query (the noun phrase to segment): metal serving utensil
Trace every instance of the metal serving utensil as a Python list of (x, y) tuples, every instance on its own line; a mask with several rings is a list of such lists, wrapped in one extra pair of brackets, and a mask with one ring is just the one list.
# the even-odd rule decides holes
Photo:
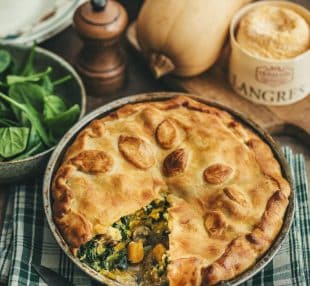
[(73, 284), (63, 277), (54, 271), (46, 267), (35, 263), (31, 263), (31, 264), (33, 268), (42, 279), (50, 286), (74, 286), (74, 284)]

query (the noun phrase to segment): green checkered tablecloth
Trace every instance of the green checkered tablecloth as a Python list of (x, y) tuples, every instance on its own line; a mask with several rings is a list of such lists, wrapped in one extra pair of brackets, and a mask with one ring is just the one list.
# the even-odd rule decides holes
[[(11, 193), (5, 218), (4, 225), (0, 239), (0, 282), (8, 281), (8, 285), (46, 285), (38, 276), (31, 267), (31, 262), (44, 265), (58, 272), (76, 285), (88, 286), (92, 284), (89, 278), (73, 265), (60, 249), (49, 230), (44, 215), (41, 192), (41, 181), (39, 180), (32, 184), (11, 186), (7, 191)], [(243, 285), (249, 286), (254, 285), (264, 285), (289, 286), (293, 285), (304, 286), (310, 285), (310, 216), (308, 202), (308, 188), (304, 160), (301, 155), (293, 155), (290, 149), (284, 147), (284, 152), (292, 171), (294, 179), (297, 203), (294, 220), (288, 239), (284, 242), (280, 250), (271, 262), (265, 268)]]

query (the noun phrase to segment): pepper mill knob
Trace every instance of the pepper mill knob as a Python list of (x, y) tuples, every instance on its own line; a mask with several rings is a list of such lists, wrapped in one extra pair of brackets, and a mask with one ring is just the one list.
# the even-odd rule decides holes
[(128, 21), (128, 16), (122, 5), (113, 0), (92, 0), (81, 5), (76, 11), (73, 18), (73, 22), (77, 32), (84, 43), (83, 47), (77, 56), (76, 67), (83, 79), (87, 90), (91, 95), (98, 96), (117, 90), (123, 85), (125, 78), (125, 69), (126, 65), (124, 55), (121, 49), (120, 42), (120, 37), (126, 28)]

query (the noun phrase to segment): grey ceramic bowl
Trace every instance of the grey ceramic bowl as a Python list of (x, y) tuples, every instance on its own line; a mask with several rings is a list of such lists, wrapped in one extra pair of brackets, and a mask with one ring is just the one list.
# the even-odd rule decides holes
[[(125, 97), (102, 106), (86, 116), (72, 128), (69, 131), (62, 139), (57, 146), (50, 159), (45, 173), (43, 185), (43, 203), (47, 219), (50, 229), (59, 245), (71, 260), (82, 270), (95, 280), (110, 286), (125, 286), (113, 280), (98, 273), (72, 255), (72, 252), (59, 231), (53, 220), (51, 190), (51, 184), (55, 173), (62, 162), (65, 153), (67, 149), (72, 143), (79, 132), (93, 120), (104, 117), (104, 116), (126, 104), (151, 101), (165, 100), (182, 93), (160, 93), (158, 92)], [(269, 249), (259, 258), (255, 264), (237, 277), (229, 281), (219, 283), (223, 286), (235, 286), (244, 282), (254, 275), (270, 262), (280, 248), (282, 243), (287, 236), (293, 220), (294, 208), (294, 199), (295, 195), (290, 170), (284, 157), (280, 147), (272, 138), (272, 137), (256, 124), (245, 116), (239, 113), (217, 103), (208, 101), (200, 97), (187, 94), (183, 94), (199, 101), (226, 111), (230, 113), (241, 122), (250, 128), (269, 145), (275, 157), (280, 164), (283, 176), (287, 179), (290, 184), (292, 191), (289, 198), (289, 204), (287, 208), (282, 227), (278, 235)]]
[[(53, 72), (50, 76), (54, 79), (60, 78), (66, 75), (70, 74), (73, 78), (57, 88), (57, 94), (60, 95), (68, 106), (72, 106), (74, 104), (79, 104), (81, 108), (80, 118), (85, 114), (86, 106), (86, 95), (84, 86), (80, 78), (71, 65), (70, 65), (60, 57), (53, 53), (41, 48), (37, 47), (34, 60), (35, 69), (39, 71), (44, 70), (49, 66), (53, 67)], [(27, 178), (35, 176), (44, 172), (48, 159), (52, 151), (56, 147), (52, 147), (43, 152), (25, 159), (14, 161), (0, 162), (0, 184), (4, 183), (15, 182)], [(0, 49), (6, 49), (11, 53), (17, 67), (22, 66), (29, 54), (30, 48), (18, 46), (0, 45)]]

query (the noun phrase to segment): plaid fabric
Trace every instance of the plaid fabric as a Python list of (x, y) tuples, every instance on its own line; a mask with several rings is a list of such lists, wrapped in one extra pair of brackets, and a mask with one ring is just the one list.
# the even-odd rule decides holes
[[(44, 265), (56, 271), (77, 285), (87, 286), (92, 284), (89, 278), (73, 265), (60, 249), (49, 231), (44, 215), (41, 192), (41, 181), (37, 181), (33, 184), (13, 186), (7, 191), (11, 193), (6, 214), (3, 229), (0, 240), (0, 282), (8, 281), (8, 285), (46, 285), (38, 276), (31, 267), (31, 262)], [(283, 244), (280, 250), (271, 262), (259, 273), (243, 285), (247, 286), (258, 285), (292, 286), (290, 285), (306, 286), (310, 284), (310, 216), (308, 202), (308, 188), (304, 160), (301, 155), (293, 155), (290, 149), (284, 147), (284, 152), (293, 173), (297, 197), (295, 217), (288, 239)]]

